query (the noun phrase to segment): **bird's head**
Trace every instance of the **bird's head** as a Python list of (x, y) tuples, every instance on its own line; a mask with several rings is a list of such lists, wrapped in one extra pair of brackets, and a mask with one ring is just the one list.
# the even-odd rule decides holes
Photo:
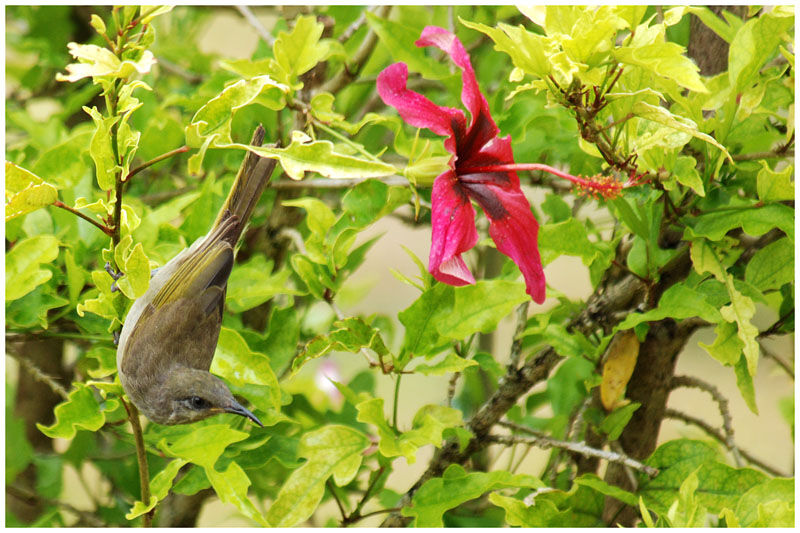
[(231, 413), (246, 417), (263, 427), (259, 419), (250, 411), (237, 402), (228, 388), (221, 380), (207, 371), (190, 368), (181, 368), (172, 370), (161, 392), (162, 396), (159, 401), (160, 411), (157, 421), (165, 425), (183, 424), (195, 422), (217, 414)]

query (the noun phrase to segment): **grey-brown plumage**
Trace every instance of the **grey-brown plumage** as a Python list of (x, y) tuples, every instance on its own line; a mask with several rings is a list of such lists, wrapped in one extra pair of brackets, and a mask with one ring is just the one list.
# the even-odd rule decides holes
[[(120, 337), (117, 353), (117, 364), (121, 382), (129, 398), (150, 421), (168, 425), (194, 422), (219, 413), (227, 412), (245, 416), (261, 425), (257, 417), (237, 402), (225, 384), (209, 371), (220, 331), (228, 278), (233, 265), (235, 247), (274, 169), (276, 161), (260, 157), (249, 151), (243, 162), (236, 179), (211, 231), (156, 271), (145, 294), (134, 302), (126, 318)], [(260, 125), (254, 134), (252, 145), (262, 145), (264, 130)]]

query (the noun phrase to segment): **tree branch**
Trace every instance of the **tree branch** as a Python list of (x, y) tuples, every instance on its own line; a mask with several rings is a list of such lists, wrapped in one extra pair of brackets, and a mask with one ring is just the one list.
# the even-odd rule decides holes
[(733, 437), (734, 432), (727, 399), (716, 387), (697, 378), (692, 376), (673, 376), (670, 386), (671, 389), (682, 387), (696, 388), (704, 391), (710, 394), (717, 403), (723, 420), (723, 427), (726, 437), (724, 442), (733, 455), (737, 467), (741, 467), (741, 457)]
[[(321, 87), (320, 91), (325, 92), (336, 93), (357, 77), (358, 74), (373, 52), (378, 39), (377, 33), (370, 29), (359, 48), (353, 56), (352, 62), (349, 65), (345, 64), (343, 69)], [(376, 11), (376, 15), (380, 17), (386, 17), (393, 6), (387, 5), (379, 7)]]
[(256, 32), (262, 40), (263, 40), (271, 47), (274, 45), (275, 39), (266, 29), (261, 23), (248, 6), (240, 6), (238, 5), (234, 7), (245, 19)]
[(490, 440), (502, 444), (508, 444), (525, 443), (545, 449), (553, 447), (562, 449), (585, 456), (596, 457), (614, 463), (622, 464), (639, 471), (643, 472), (652, 477), (658, 475), (658, 469), (644, 464), (621, 453), (593, 448), (582, 442), (563, 441), (551, 438), (537, 431), (509, 422), (500, 422), (498, 425), (517, 431), (532, 435), (533, 439), (514, 436), (489, 435)]
[[(667, 408), (665, 412), (665, 417), (679, 420), (687, 424), (696, 426), (728, 448), (726, 436), (713, 427), (708, 424), (703, 420), (674, 409)], [(766, 472), (774, 476), (783, 477), (791, 477), (791, 475), (783, 472), (765, 463), (748, 452), (743, 449), (739, 449), (739, 452), (746, 461), (757, 466)]]
[(45, 384), (50, 387), (50, 389), (61, 397), (65, 401), (69, 399), (67, 390), (62, 386), (51, 376), (40, 369), (31, 361), (12, 350), (8, 350), (5, 352), (19, 362), (19, 364), (27, 370), (35, 380)]

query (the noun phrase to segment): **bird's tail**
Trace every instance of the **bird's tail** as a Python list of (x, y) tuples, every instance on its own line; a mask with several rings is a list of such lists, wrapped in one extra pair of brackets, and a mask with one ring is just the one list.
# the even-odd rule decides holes
[[(227, 220), (232, 217), (236, 217), (237, 223), (232, 224), (234, 230), (226, 234), (224, 239), (235, 246), (265, 188), (269, 182), (277, 160), (261, 157), (252, 152), (247, 152), (230, 192), (215, 222), (214, 229), (219, 228)], [(251, 145), (258, 146), (262, 145), (265, 133), (264, 128), (259, 124), (253, 135)]]

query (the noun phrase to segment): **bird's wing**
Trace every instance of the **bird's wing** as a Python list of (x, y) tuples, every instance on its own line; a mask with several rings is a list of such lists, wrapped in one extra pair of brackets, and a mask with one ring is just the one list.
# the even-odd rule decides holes
[(233, 264), (233, 250), (232, 245), (218, 237), (226, 231), (224, 223), (208, 236), (196, 249), (191, 251), (142, 311), (137, 320), (127, 342), (121, 363), (123, 372), (130, 375), (136, 374), (144, 369), (155, 372), (174, 363), (178, 363), (206, 370), (210, 367), (219, 334), (228, 278)]

